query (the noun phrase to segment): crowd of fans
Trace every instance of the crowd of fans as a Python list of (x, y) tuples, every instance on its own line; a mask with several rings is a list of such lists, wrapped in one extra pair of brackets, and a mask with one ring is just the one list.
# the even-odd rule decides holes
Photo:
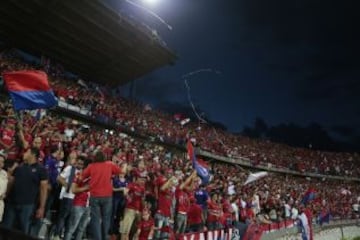
[(56, 67), (27, 64), (12, 55), (9, 57), (3, 53), (0, 67), (0, 71), (20, 69), (45, 68), (51, 77), (52, 87), (59, 98), (66, 102), (88, 110), (97, 120), (118, 125), (139, 133), (152, 136), (163, 141), (183, 145), (190, 132), (192, 138), (200, 148), (214, 154), (231, 158), (247, 160), (254, 165), (270, 165), (277, 168), (289, 169), (301, 172), (317, 173), (321, 174), (352, 177), (356, 177), (360, 174), (359, 161), (359, 153), (332, 152), (318, 151), (307, 148), (296, 148), (281, 144), (271, 142), (267, 140), (253, 139), (218, 130), (207, 124), (199, 124), (199, 121), (194, 120), (184, 126), (174, 120), (174, 116), (163, 112), (149, 108), (145, 105), (125, 99), (116, 94), (112, 94), (108, 89), (92, 84), (83, 85), (77, 81), (65, 80), (63, 72)]
[[(109, 234), (119, 235), (124, 239), (168, 239), (176, 237), (183, 233), (227, 228), (240, 223), (245, 225), (256, 222), (266, 224), (287, 219), (295, 220), (305, 207), (311, 211), (314, 222), (322, 213), (331, 213), (332, 217), (351, 218), (355, 216), (359, 202), (360, 187), (354, 182), (344, 182), (326, 179), (311, 179), (275, 174), (244, 186), (249, 171), (236, 166), (217, 162), (209, 163), (212, 179), (208, 185), (202, 184), (186, 155), (178, 150), (166, 148), (151, 141), (140, 140), (118, 131), (109, 131), (80, 123), (78, 121), (48, 113), (39, 120), (37, 115), (26, 111), (21, 117), (15, 116), (10, 103), (2, 101), (0, 105), (1, 124), (0, 129), (0, 220), (3, 226), (17, 228), (38, 237), (42, 223), (52, 223), (53, 239), (82, 239), (84, 234), (96, 239), (107, 239)], [(202, 125), (192, 123), (182, 126), (169, 115), (155, 110), (146, 109), (141, 105), (73, 82), (60, 80), (58, 74), (50, 70), (52, 85), (59, 98), (69, 103), (89, 109), (94, 117), (102, 121), (112, 121), (135, 132), (149, 135), (167, 142), (182, 144), (189, 138), (199, 147), (212, 153), (232, 157), (248, 157), (256, 164), (269, 162), (278, 167), (294, 166), (299, 171), (304, 171), (353, 176), (358, 173), (357, 154), (319, 152), (306, 149), (291, 148), (283, 145), (236, 136)], [(15, 58), (3, 55), (0, 61), (0, 71), (35, 68)], [(312, 200), (304, 203), (304, 197), (309, 190), (315, 195)], [(56, 210), (57, 218), (51, 218), (52, 209)], [(2, 218), (2, 208), (5, 212)]]

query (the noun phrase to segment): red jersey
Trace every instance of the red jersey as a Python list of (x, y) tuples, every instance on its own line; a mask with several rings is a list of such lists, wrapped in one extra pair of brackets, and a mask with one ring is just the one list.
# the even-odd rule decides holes
[(158, 211), (156, 211), (166, 217), (171, 217), (171, 211), (172, 199), (173, 195), (171, 191), (171, 190), (168, 189), (164, 191), (161, 191), (161, 187), (159, 187), (158, 204)]
[(90, 178), (90, 193), (92, 197), (111, 197), (113, 193), (112, 183), (111, 179), (113, 175), (119, 175), (121, 172), (120, 168), (116, 165), (109, 161), (104, 162), (98, 162), (90, 164), (83, 172), (82, 175), (83, 179)]
[[(75, 194), (73, 201), (73, 206), (77, 206), (84, 207), (88, 206), (89, 192), (90, 191), (87, 191), (83, 192)], [(75, 182), (78, 186), (79, 187), (84, 187), (86, 183), (83, 182), (80, 174), (77, 174), (77, 175), (74, 180), (74, 184)]]
[(224, 214), (228, 216), (232, 216), (232, 207), (229, 201), (227, 200), (225, 200), (222, 205)]
[(177, 202), (176, 208), (176, 212), (184, 214), (187, 214), (188, 210), (190, 206), (189, 196), (187, 192), (183, 190), (181, 190), (178, 186), (175, 193), (175, 195)]
[(127, 201), (126, 208), (133, 209), (137, 211), (141, 211), (142, 207), (142, 201), (144, 197), (145, 190), (144, 187), (136, 183), (130, 183), (127, 187), (129, 190), (127, 198)]
[(158, 176), (155, 180), (154, 189), (155, 196), (158, 200), (159, 196), (160, 188), (165, 182), (166, 184), (166, 178), (162, 176)]
[(137, 228), (141, 230), (140, 231), (139, 240), (147, 240), (149, 237), (149, 233), (150, 235), (151, 230), (154, 226), (154, 220), (151, 218), (150, 218), (146, 221), (142, 219), (138, 224)]
[(8, 129), (4, 129), (2, 132), (1, 140), (6, 146), (10, 146), (12, 145), (14, 141), (15, 131)]
[(33, 136), (31, 134), (27, 133), (25, 133), (24, 136), (25, 141), (30, 144), (31, 143), (33, 142)]
[(208, 213), (207, 222), (217, 222), (220, 218), (221, 209), (219, 205), (219, 204), (212, 202), (214, 201), (210, 201), (212, 200), (208, 201)]
[(202, 223), (202, 210), (201, 206), (195, 203), (193, 204), (191, 204), (188, 210), (187, 219), (189, 225), (200, 224)]

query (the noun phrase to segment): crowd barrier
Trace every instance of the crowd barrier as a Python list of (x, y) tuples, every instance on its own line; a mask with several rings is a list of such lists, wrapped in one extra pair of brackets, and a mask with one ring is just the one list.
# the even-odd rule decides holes
[(179, 238), (179, 240), (217, 240), (219, 239), (224, 240), (228, 240), (235, 239), (237, 238), (233, 238), (233, 235), (234, 229), (228, 229), (226, 232), (223, 228), (222, 230), (208, 231), (196, 233), (190, 233), (182, 235)]
[(246, 229), (241, 229), (241, 227), (235, 228), (237, 227), (225, 229), (218, 230), (184, 234), (179, 237), (179, 240), (241, 240), (239, 239), (246, 240), (260, 240), (263, 234), (265, 234), (276, 231), (288, 228), (292, 228), (296, 225), (294, 220), (283, 220), (285, 221), (270, 223), (272, 224), (252, 224), (248, 225)]

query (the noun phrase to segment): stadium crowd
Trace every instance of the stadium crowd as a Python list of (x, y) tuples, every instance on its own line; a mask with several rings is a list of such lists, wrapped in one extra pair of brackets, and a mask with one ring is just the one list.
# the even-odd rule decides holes
[(79, 81), (67, 80), (62, 68), (57, 67), (26, 63), (12, 54), (3, 54), (1, 63), (0, 71), (20, 69), (29, 69), (33, 68), (46, 70), (51, 77), (52, 87), (59, 98), (66, 102), (77, 106), (90, 112), (93, 118), (106, 123), (113, 123), (138, 133), (152, 136), (163, 141), (183, 145), (190, 131), (192, 138), (200, 148), (211, 153), (222, 156), (247, 160), (253, 165), (270, 165), (277, 168), (288, 169), (297, 171), (340, 176), (356, 177), (360, 174), (359, 161), (360, 157), (358, 153), (332, 152), (318, 151), (306, 148), (296, 148), (281, 144), (271, 142), (267, 140), (253, 139), (228, 133), (220, 130), (216, 130), (211, 126), (194, 121), (183, 125), (174, 120), (174, 116), (163, 112), (149, 108), (145, 105), (123, 98), (117, 94), (112, 94), (107, 88), (92, 84), (79, 84)]
[[(237, 166), (216, 162), (208, 163), (213, 178), (208, 185), (203, 184), (192, 168), (191, 162), (183, 152), (156, 144), (150, 140), (140, 140), (118, 131), (111, 131), (82, 124), (75, 120), (48, 113), (39, 118), (36, 113), (25, 112), (20, 120), (15, 116), (10, 103), (1, 101), (0, 106), (1, 125), (0, 130), (0, 220), (3, 226), (17, 228), (38, 237), (41, 223), (52, 223), (52, 239), (82, 239), (85, 233), (94, 239), (107, 239), (109, 234), (121, 235), (121, 239), (167, 239), (176, 237), (183, 233), (228, 228), (239, 223), (246, 225), (255, 222), (268, 224), (286, 219), (296, 219), (305, 208), (311, 211), (315, 223), (323, 213), (331, 213), (332, 217), (352, 218), (358, 209), (360, 188), (357, 183), (326, 179), (309, 179), (289, 175), (271, 174), (267, 177), (247, 185), (243, 185), (248, 175), (248, 171)], [(96, 87), (86, 86), (63, 79), (64, 75), (53, 69), (47, 69), (57, 96), (67, 102), (88, 109), (97, 120), (114, 122), (135, 132), (152, 136), (166, 142), (182, 144), (189, 138), (200, 148), (216, 154), (231, 157), (248, 157), (255, 164), (270, 163), (277, 167), (293, 166), (297, 171), (314, 172), (346, 176), (358, 176), (358, 155), (346, 153), (332, 153), (293, 148), (278, 144), (245, 138), (214, 130), (208, 126), (192, 123), (182, 126), (169, 115), (156, 110), (146, 109), (142, 105), (108, 94)], [(3, 54), (0, 61), (0, 72), (41, 67), (28, 64), (11, 54)], [(314, 194), (309, 201), (304, 198), (310, 192)], [(58, 210), (54, 219), (51, 209)]]

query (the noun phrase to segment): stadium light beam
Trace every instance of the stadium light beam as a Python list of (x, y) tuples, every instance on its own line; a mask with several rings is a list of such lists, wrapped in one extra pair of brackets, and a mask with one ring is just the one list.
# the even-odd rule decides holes
[(158, 0), (143, 0), (144, 3), (150, 5), (154, 5), (160, 1)]
[[(162, 23), (167, 26), (168, 29), (171, 30), (172, 30), (172, 27), (167, 23), (159, 16), (158, 15), (147, 8), (143, 6), (140, 4), (134, 2), (130, 0), (124, 0), (128, 3), (140, 9), (157, 19)], [(159, 1), (157, 0), (142, 0), (145, 1)]]

